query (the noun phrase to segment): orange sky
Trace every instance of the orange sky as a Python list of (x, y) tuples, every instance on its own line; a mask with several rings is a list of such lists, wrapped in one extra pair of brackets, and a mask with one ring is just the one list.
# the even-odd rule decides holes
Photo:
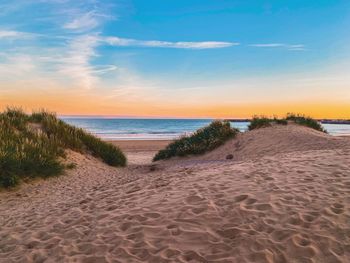
[(300, 113), (308, 115), (315, 118), (331, 118), (350, 119), (350, 103), (338, 102), (292, 102), (276, 103), (272, 102), (266, 103), (233, 103), (217, 104), (212, 102), (194, 103), (191, 104), (159, 103), (143, 101), (105, 101), (97, 96), (59, 93), (48, 96), (40, 95), (32, 96), (25, 93), (21, 96), (16, 95), (14, 96), (0, 97), (0, 108), (4, 109), (8, 106), (17, 106), (29, 111), (43, 108), (64, 115), (97, 115), (120, 116), (151, 117), (162, 117), (215, 118), (248, 118), (254, 115), (275, 115), (282, 116), (289, 112)]
[[(18, 106), (28, 111), (44, 108), (62, 115), (102, 115), (144, 117), (233, 118), (248, 118), (254, 115), (284, 115), (289, 112), (305, 114), (315, 118), (335, 118), (350, 119), (350, 38), (348, 33), (350, 24), (349, 1), (324, 1), (316, 5), (303, 1), (275, 1), (266, 13), (265, 1), (196, 1), (174, 1), (175, 5), (156, 0), (154, 5), (145, 1), (128, 1), (134, 8), (121, 8), (112, 0), (80, 1), (19, 1), (27, 4), (18, 4), (16, 0), (1, 5), (0, 47), (0, 110), (10, 106)], [(214, 10), (226, 10), (223, 14)], [(151, 10), (156, 10), (149, 16)]]

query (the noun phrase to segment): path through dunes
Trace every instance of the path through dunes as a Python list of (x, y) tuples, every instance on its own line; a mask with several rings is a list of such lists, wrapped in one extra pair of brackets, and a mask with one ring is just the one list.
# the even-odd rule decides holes
[(24, 186), (15, 192), (0, 193), (0, 262), (215, 262), (350, 262), (350, 148), (347, 143), (349, 139), (343, 138), (343, 144), (323, 149), (299, 149), (295, 151), (235, 160), (225, 160), (226, 152), (222, 149), (222, 156), (180, 159), (158, 163), (152, 172), (149, 165), (144, 162), (152, 157), (153, 151), (143, 151), (141, 158), (139, 152), (129, 152), (132, 162), (128, 168), (116, 169), (107, 166), (93, 158), (71, 153), (71, 158), (80, 165), (68, 175)]

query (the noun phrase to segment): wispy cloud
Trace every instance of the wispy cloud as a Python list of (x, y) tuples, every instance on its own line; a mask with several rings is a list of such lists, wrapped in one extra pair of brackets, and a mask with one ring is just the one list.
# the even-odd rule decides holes
[[(233, 47), (241, 44), (237, 42), (221, 41), (180, 41), (145, 40), (130, 38), (123, 38), (116, 36), (104, 34), (103, 27), (106, 22), (116, 18), (111, 16), (110, 4), (106, 4), (104, 1), (92, 0), (81, 1), (71, 0), (17, 0), (16, 5), (0, 4), (0, 14), (6, 15), (19, 10), (31, 3), (35, 6), (38, 2), (47, 4), (47, 13), (43, 13), (37, 17), (37, 13), (30, 14), (27, 22), (40, 23), (46, 22), (49, 30), (40, 30), (34, 34), (17, 31), (24, 28), (13, 25), (4, 25), (0, 31), (0, 41), (8, 45), (3, 51), (7, 59), (2, 58), (5, 63), (0, 64), (0, 71), (6, 75), (8, 80), (29, 79), (23, 76), (36, 76), (35, 80), (46, 78), (48, 82), (54, 82), (60, 87), (78, 91), (82, 93), (91, 93), (108, 84), (115, 89), (115, 96), (133, 97), (139, 97), (139, 94), (145, 94), (145, 98), (152, 91), (157, 94), (161, 92), (154, 92), (157, 86), (165, 86), (154, 83), (145, 83), (144, 77), (138, 79), (137, 72), (131, 74), (127, 69), (123, 70), (120, 65), (111, 65), (110, 60), (96, 59), (99, 55), (99, 49), (103, 50), (103, 46), (123, 47), (160, 48), (194, 50), (217, 49)], [(261, 47), (275, 47), (286, 48), (290, 50), (302, 50), (304, 45), (292, 45), (273, 43), (271, 44), (255, 44), (250, 46)], [(13, 40), (21, 39), (17, 56), (7, 51), (14, 47), (13, 43), (7, 39)], [(34, 41), (29, 41), (27, 46), (21, 40), (31, 36), (35, 36)], [(110, 72), (114, 74), (101, 76)], [(110, 79), (116, 80), (111, 83)]]
[(252, 44), (248, 46), (255, 47), (281, 47), (285, 45), (286, 44), (276, 43), (269, 43), (265, 44)]
[(22, 32), (10, 30), (0, 30), (0, 39), (4, 39), (7, 38), (11, 39), (26, 38), (31, 36), (34, 34)]
[(297, 51), (302, 51), (306, 50), (304, 45), (300, 44), (296, 45), (289, 45), (287, 46), (288, 50)]
[(97, 56), (95, 49), (98, 45), (98, 37), (95, 35), (83, 35), (75, 38), (69, 42), (66, 48), (67, 50), (63, 57), (59, 59), (60, 64), (58, 72), (75, 79), (82, 88), (91, 89), (96, 83), (98, 79), (94, 74), (94, 67), (90, 64), (92, 59)]
[(123, 71), (120, 71), (116, 65), (96, 65), (93, 60), (99, 56), (97, 50), (98, 46), (109, 45), (118, 47), (123, 46), (136, 46), (140, 47), (169, 48), (196, 49), (221, 48), (236, 45), (239, 43), (219, 42), (174, 42), (152, 41), (141, 41), (133, 39), (129, 39), (113, 37), (103, 37), (96, 33), (90, 33), (86, 34), (80, 34), (70, 38), (64, 47), (57, 51), (58, 55), (54, 55), (40, 58), (46, 61), (46, 63), (51, 62), (56, 72), (74, 81), (75, 85), (86, 90), (90, 90), (95, 88), (100, 85), (101, 75), (109, 72), (119, 70), (118, 73), (127, 74)]
[(247, 45), (251, 47), (264, 48), (284, 48), (288, 50), (295, 51), (301, 51), (305, 50), (305, 45), (301, 44), (294, 44), (276, 43), (264, 43), (260, 44), (253, 44)]
[(231, 42), (207, 41), (201, 42), (173, 42), (153, 40), (149, 40), (149, 41), (124, 38), (114, 37), (105, 37), (100, 39), (112, 46), (127, 46), (142, 47), (165, 48), (189, 49), (208, 49), (223, 48), (240, 45), (239, 43)]
[(65, 24), (64, 24), (63, 28), (79, 32), (88, 31), (93, 29), (97, 27), (100, 23), (99, 19), (100, 15), (95, 11), (89, 11), (89, 12), (77, 15), (78, 16), (71, 21)]
[(33, 59), (30, 55), (25, 55), (21, 54), (19, 55), (15, 54), (11, 54), (11, 56), (9, 56), (5, 54), (0, 54), (3, 60), (0, 64), (0, 71), (2, 75), (3, 79), (18, 78), (22, 76), (27, 75), (26, 76), (34, 71), (36, 67), (35, 63)]

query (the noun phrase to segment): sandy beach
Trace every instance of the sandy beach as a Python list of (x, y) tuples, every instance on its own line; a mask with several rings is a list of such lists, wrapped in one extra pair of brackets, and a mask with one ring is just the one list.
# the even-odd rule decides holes
[[(219, 148), (202, 156), (174, 159), (151, 163), (154, 154), (166, 145), (168, 141), (113, 141), (127, 153), (129, 162), (127, 168), (113, 168), (90, 156), (68, 151), (69, 159), (77, 164), (76, 168), (59, 177), (22, 184), (17, 190), (0, 192), (0, 262), (205, 262), (281, 262), (323, 263), (350, 262), (350, 137), (334, 137), (301, 126), (289, 125), (260, 129), (239, 135)], [(234, 159), (226, 160), (227, 154), (232, 154)]]

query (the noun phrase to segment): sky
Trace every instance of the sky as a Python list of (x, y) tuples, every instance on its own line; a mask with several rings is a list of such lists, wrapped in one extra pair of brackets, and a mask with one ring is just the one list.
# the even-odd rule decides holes
[(19, 106), (26, 110), (46, 109), (65, 115), (104, 115), (140, 117), (245, 118), (255, 115), (282, 115), (288, 112), (302, 113), (318, 118), (350, 118), (350, 1), (346, 0), (219, 0), (83, 0), (0, 0), (0, 109), (10, 106)]

